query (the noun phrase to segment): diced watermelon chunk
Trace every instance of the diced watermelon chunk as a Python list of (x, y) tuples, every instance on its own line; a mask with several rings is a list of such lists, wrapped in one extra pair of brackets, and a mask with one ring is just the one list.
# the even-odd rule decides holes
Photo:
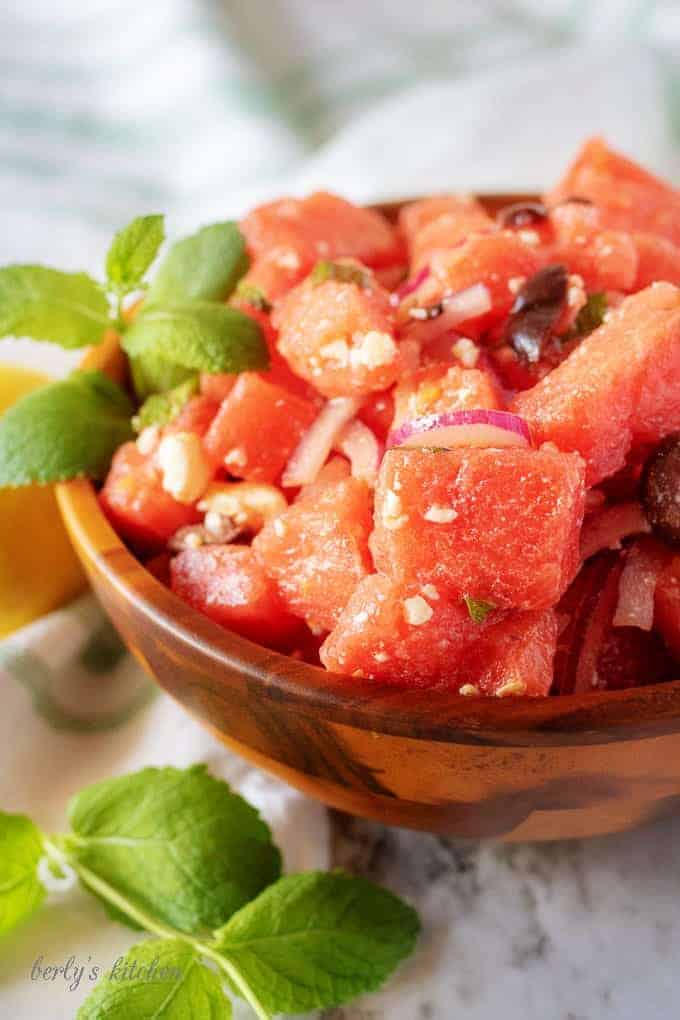
[(638, 254), (638, 268), (633, 290), (638, 291), (658, 281), (666, 281), (680, 287), (680, 247), (665, 238), (660, 237), (647, 233), (634, 233), (633, 238)]
[(595, 207), (576, 203), (566, 203), (553, 210), (551, 215), (554, 237), (551, 248), (551, 261), (565, 265), (570, 272), (581, 276), (587, 291), (631, 291), (634, 285), (638, 266), (638, 252), (630, 234), (619, 230), (603, 229), (599, 210)]
[(219, 624), (248, 638), (270, 647), (285, 648), (300, 634), (302, 628), (299, 620), (290, 614), (278, 594), (275, 584), (270, 580), (251, 549), (245, 546), (205, 545), (197, 548), (182, 550), (171, 562), (171, 587), (180, 597)]
[(332, 457), (320, 470), (314, 482), (309, 483), (301, 488), (295, 500), (298, 504), (303, 502), (315, 504), (319, 496), (327, 490), (350, 476), (351, 471), (349, 462), (342, 456), (338, 455)]
[(281, 387), (266, 381), (255, 373), (246, 372), (241, 374), (222, 404), (205, 437), (206, 450), (214, 461), (225, 465), (231, 475), (251, 481), (272, 482), (277, 480), (301, 437), (317, 415), (317, 409), (313, 403), (290, 393)]
[(371, 429), (380, 441), (384, 442), (392, 426), (395, 411), (394, 390), (390, 390), (369, 395), (358, 414), (359, 419)]
[(503, 403), (495, 380), (485, 371), (474, 368), (467, 369), (457, 365), (439, 363), (426, 366), (400, 380), (395, 389), (395, 405), (394, 428), (409, 419), (428, 414), (469, 409), (502, 409)]
[(662, 635), (667, 646), (674, 657), (680, 662), (680, 556), (675, 556), (658, 578), (655, 593), (655, 616), (654, 623)]
[(368, 541), (371, 524), (371, 492), (366, 484), (351, 476), (314, 492), (315, 498), (304, 498), (265, 526), (253, 542), (253, 548), (270, 577), (276, 581), (281, 596), (291, 612), (304, 618), (314, 631), (331, 630), (357, 583), (372, 569)]
[(403, 686), (442, 687), (471, 694), (496, 695), (545, 695), (550, 688), (556, 636), (556, 624), (552, 612), (491, 612), (483, 623), (473, 621), (464, 604), (441, 595), (434, 586), (403, 585), (380, 573), (367, 577), (358, 585), (321, 650), (321, 661), (329, 670)]
[(604, 224), (612, 229), (650, 232), (667, 238), (676, 244), (680, 244), (680, 192), (612, 149), (599, 137), (587, 141), (562, 179), (547, 197), (548, 204), (556, 204), (574, 197), (588, 198), (601, 210)]
[(286, 198), (260, 206), (247, 215), (241, 224), (250, 252), (256, 261), (273, 248), (283, 246), (297, 251), (313, 249), (316, 258), (353, 257), (374, 268), (388, 266), (403, 261), (403, 248), (396, 231), (382, 215), (373, 210), (357, 206), (338, 196), (324, 192), (317, 192), (302, 200)]
[(403, 368), (399, 348), (394, 339), (394, 317), (388, 293), (372, 280), (368, 286), (331, 279), (316, 283), (311, 277), (287, 295), (276, 311), (275, 322), (279, 329), (278, 349), (295, 372), (326, 396), (362, 395), (384, 390), (394, 382)]
[(507, 316), (515, 299), (518, 285), (537, 271), (546, 259), (535, 246), (524, 242), (519, 234), (505, 230), (496, 233), (476, 234), (450, 250), (438, 250), (432, 253), (429, 261), (430, 273), (415, 293), (408, 298), (407, 306), (427, 306), (435, 304), (447, 296), (464, 290), (476, 284), (484, 284), (489, 291), (492, 307), (490, 311), (475, 319), (462, 323), (458, 327), (461, 333), (468, 335), (473, 328), (476, 335), (499, 323)]
[(306, 277), (318, 257), (316, 247), (300, 238), (295, 238), (292, 243), (277, 245), (259, 253), (241, 282), (244, 287), (249, 286), (258, 289), (269, 303), (274, 304)]
[(471, 449), (434, 450), (397, 447), (388, 451), (384, 458), (376, 491), (375, 530), (370, 543), (377, 569), (403, 582), (435, 583), (447, 596), (461, 598), (466, 595), (504, 607), (531, 609), (553, 606), (574, 576), (579, 562), (578, 539), (584, 511), (584, 467), (580, 457), (547, 449)]
[(577, 451), (586, 459), (588, 484), (593, 485), (622, 468), (631, 449), (636, 445), (657, 442), (667, 434), (680, 428), (680, 390), (676, 382), (680, 368), (680, 289), (661, 282), (627, 298), (601, 327), (583, 340), (567, 359), (534, 387), (516, 396), (513, 409), (530, 423), (538, 441), (552, 440), (560, 449)]
[(401, 210), (399, 220), (402, 231), (407, 238), (413, 269), (417, 270), (428, 262), (431, 255), (436, 250), (453, 248), (465, 240), (470, 234), (496, 231), (496, 224), (473, 196), (454, 195), (428, 199), (410, 204)]
[(105, 514), (120, 535), (139, 550), (148, 553), (161, 549), (178, 529), (184, 526), (195, 523), (201, 518), (194, 506), (178, 502), (163, 489), (161, 474), (151, 455), (142, 455), (135, 442), (128, 442), (121, 446), (115, 454), (107, 478), (99, 496), (100, 503)]

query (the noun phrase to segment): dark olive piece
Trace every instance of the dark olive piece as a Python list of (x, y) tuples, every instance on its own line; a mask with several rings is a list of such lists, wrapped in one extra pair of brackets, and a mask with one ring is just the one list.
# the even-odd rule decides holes
[(568, 272), (562, 264), (554, 264), (539, 271), (528, 279), (517, 295), (505, 328), (504, 339), (522, 358), (531, 363), (535, 363), (540, 359), (544, 346), (550, 338), (566, 302), (568, 287)]
[(497, 214), (497, 221), (502, 228), (525, 228), (533, 226), (544, 221), (548, 218), (548, 210), (542, 202), (527, 202), (514, 203), (499, 210)]
[(649, 521), (657, 535), (670, 544), (680, 547), (680, 433), (675, 433), (664, 440), (647, 462), (642, 481), (642, 502)]

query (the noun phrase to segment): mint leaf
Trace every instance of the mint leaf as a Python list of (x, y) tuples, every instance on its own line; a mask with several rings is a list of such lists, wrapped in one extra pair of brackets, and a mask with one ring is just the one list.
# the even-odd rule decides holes
[(120, 293), (126, 293), (135, 289), (140, 285), (145, 274), (153, 262), (164, 239), (164, 216), (155, 214), (136, 218), (115, 235), (106, 258), (106, 270), (108, 282), (112, 289)]
[(602, 324), (608, 306), (607, 295), (603, 292), (594, 292), (588, 295), (585, 305), (579, 310), (570, 334), (575, 337), (587, 336)]
[(138, 400), (142, 401), (152, 394), (164, 392), (177, 386), (195, 376), (193, 370), (165, 360), (152, 353), (147, 353), (141, 356), (128, 358), (134, 390)]
[(192, 946), (175, 939), (153, 939), (133, 945), (124, 956), (116, 960), (111, 970), (97, 985), (77, 1013), (77, 1020), (189, 1020), (228, 1020), (231, 1016), (231, 1004), (223, 992), (220, 978), (203, 964)]
[(493, 610), (497, 608), (493, 602), (474, 598), (466, 594), (463, 598), (470, 617), (476, 623), (482, 624), (487, 617)]
[(220, 930), (215, 933), (217, 951), (227, 960), (234, 973), (230, 975), (232, 984), (243, 994), (246, 987), (264, 1009), (272, 1013), (285, 1012), (296, 1013), (343, 1003), (363, 993), (377, 989), (401, 961), (412, 952), (419, 932), (419, 922), (415, 911), (389, 892), (363, 879), (340, 873), (312, 873), (284, 877), (242, 909)]
[(198, 379), (195, 375), (164, 393), (154, 394), (148, 397), (132, 420), (132, 425), (135, 431), (139, 433), (145, 428), (152, 425), (157, 425), (161, 426), (167, 424), (176, 418), (190, 399), (198, 391)]
[(50, 483), (83, 476), (99, 479), (105, 475), (114, 451), (132, 435), (130, 420), (132, 407), (125, 392), (101, 372), (78, 371), (65, 380), (49, 384), (30, 393), (13, 405), (0, 419), (0, 488), (20, 486), (35, 483)]
[(355, 284), (362, 288), (369, 286), (371, 281), (370, 274), (360, 267), (350, 263), (336, 262), (328, 260), (320, 260), (315, 265), (311, 274), (312, 283), (317, 284), (330, 280)]
[(97, 282), (84, 273), (67, 273), (37, 265), (11, 265), (0, 268), (0, 336), (24, 336), (56, 343), (68, 349), (99, 343), (109, 322), (109, 311), (107, 299)]
[(195, 933), (216, 927), (280, 875), (280, 855), (271, 838), (270, 830), (251, 806), (199, 765), (186, 770), (149, 768), (133, 774), (100, 782), (85, 789), (72, 800), (69, 815), (74, 835), (64, 836), (64, 845), (76, 871), (81, 864), (144, 912), (182, 932)]
[(130, 357), (150, 356), (199, 371), (237, 373), (245, 370), (266, 368), (268, 364), (268, 351), (259, 326), (251, 317), (226, 305), (205, 301), (195, 301), (186, 303), (144, 307), (123, 337), (123, 347)]
[(30, 915), (44, 898), (45, 890), (37, 876), (38, 863), (43, 854), (41, 833), (27, 817), (0, 812), (0, 935), (4, 934)]
[(230, 221), (207, 226), (198, 232), (174, 244), (162, 262), (148, 292), (147, 303), (178, 302), (192, 299), (207, 300), (218, 300), (227, 298), (247, 270), (249, 262), (244, 239), (235, 223)]

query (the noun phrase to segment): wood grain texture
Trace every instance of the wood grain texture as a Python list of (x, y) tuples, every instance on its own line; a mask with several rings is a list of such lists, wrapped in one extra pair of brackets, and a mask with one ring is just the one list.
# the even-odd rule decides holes
[[(101, 513), (92, 485), (79, 481), (58, 486), (58, 499), (71, 537), (100, 601), (132, 651), (156, 682), (240, 755), (336, 808), (384, 822), (461, 837), (518, 840), (572, 838), (623, 830), (675, 810), (680, 800), (680, 682), (613, 692), (542, 699), (473, 700), (435, 691), (400, 691), (378, 683), (339, 676), (269, 651), (219, 627), (164, 588), (128, 551)], [(126, 368), (115, 338), (110, 337), (87, 358), (88, 367), (100, 367), (122, 380)], [(486, 196), (490, 210), (527, 196)], [(394, 217), (401, 203), (391, 203), (382, 209)]]

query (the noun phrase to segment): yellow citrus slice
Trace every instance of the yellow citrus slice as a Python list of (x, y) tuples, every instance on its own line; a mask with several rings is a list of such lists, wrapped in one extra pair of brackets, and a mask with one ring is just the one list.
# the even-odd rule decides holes
[[(61, 520), (53, 490), (48, 486), (31, 486), (17, 489), (0, 489), (0, 638), (23, 625), (52, 610), (76, 595), (84, 587), (85, 579)], [(0, 415), (18, 398), (48, 381), (44, 375), (12, 365), (0, 363)]]

